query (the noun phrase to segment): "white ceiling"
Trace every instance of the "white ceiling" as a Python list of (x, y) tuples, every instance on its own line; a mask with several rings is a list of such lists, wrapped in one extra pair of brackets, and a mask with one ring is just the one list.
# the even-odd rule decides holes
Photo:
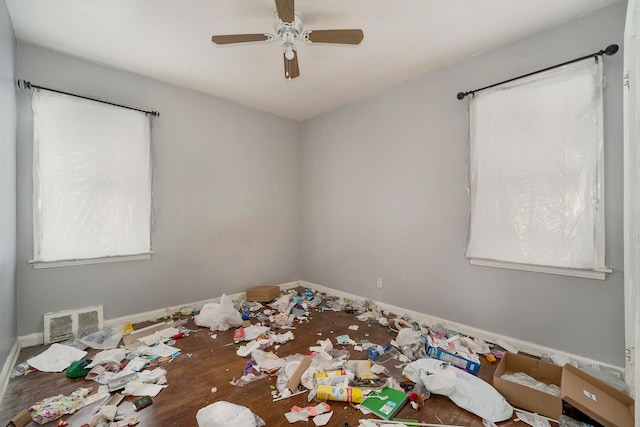
[(216, 96), (285, 117), (303, 120), (373, 94), (447, 64), (513, 41), (587, 14), (597, 9), (624, 0), (296, 0), (296, 10), (301, 13), (305, 30), (360, 28), (364, 30), (364, 40), (359, 46), (296, 43), (301, 76), (290, 81), (284, 78), (282, 52), (278, 42), (217, 46), (210, 41), (213, 34), (272, 33), (275, 0), (6, 0), (17, 38), (52, 49)]

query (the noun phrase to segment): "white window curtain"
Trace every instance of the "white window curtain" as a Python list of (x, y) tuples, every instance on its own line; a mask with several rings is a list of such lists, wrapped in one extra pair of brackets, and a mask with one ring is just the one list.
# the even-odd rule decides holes
[(35, 90), (32, 98), (34, 142), (33, 164), (34, 172), (34, 263), (61, 261), (97, 259), (150, 253), (151, 204), (150, 119), (145, 113), (46, 91)]
[(476, 93), (470, 101), (470, 155), (469, 162), (470, 219), (466, 258), (530, 265), (593, 270), (605, 269), (604, 235), (603, 152), (603, 83), (602, 58), (584, 60)]

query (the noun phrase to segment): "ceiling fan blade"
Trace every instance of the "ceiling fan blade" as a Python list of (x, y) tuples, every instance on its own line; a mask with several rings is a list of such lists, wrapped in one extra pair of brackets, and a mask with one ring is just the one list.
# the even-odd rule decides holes
[(293, 59), (289, 60), (286, 57), (284, 53), (283, 54), (284, 64), (285, 78), (290, 79), (296, 78), (300, 75), (297, 56), (297, 53), (294, 49), (293, 53), (294, 55)]
[(212, 42), (219, 45), (238, 43), (250, 42), (269, 41), (273, 40), (273, 35), (266, 33), (260, 34), (246, 34), (224, 35), (216, 35), (212, 36)]
[(305, 31), (303, 34), (305, 41), (319, 43), (326, 43), (349, 44), (358, 45), (363, 39), (364, 35), (362, 29), (343, 29), (339, 30), (321, 30)]
[(276, 0), (276, 6), (278, 17), (284, 22), (289, 23), (293, 23), (295, 18), (294, 13), (295, 8), (294, 4), (294, 0)]

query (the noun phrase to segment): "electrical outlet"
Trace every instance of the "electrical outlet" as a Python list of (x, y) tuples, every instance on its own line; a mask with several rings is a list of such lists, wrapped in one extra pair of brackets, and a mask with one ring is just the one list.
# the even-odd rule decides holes
[(377, 285), (376, 283), (377, 288), (382, 289), (383, 287), (383, 280), (382, 278), (378, 278), (377, 281)]

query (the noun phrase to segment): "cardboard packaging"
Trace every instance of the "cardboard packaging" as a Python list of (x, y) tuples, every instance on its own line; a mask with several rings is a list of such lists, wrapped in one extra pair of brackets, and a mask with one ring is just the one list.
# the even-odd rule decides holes
[(438, 347), (428, 346), (427, 349), (427, 353), (429, 357), (447, 362), (454, 366), (464, 370), (472, 374), (477, 375), (479, 372), (481, 364), (477, 362), (467, 359), (461, 356), (444, 350)]
[(634, 427), (634, 399), (619, 391), (581, 370), (571, 365), (565, 365), (562, 374), (562, 399), (583, 413), (606, 427)]
[(273, 285), (266, 285), (262, 286), (258, 286), (250, 289), (246, 291), (246, 301), (266, 302), (270, 302), (279, 297), (280, 295), (280, 290), (279, 286)]
[(23, 410), (17, 415), (11, 419), (7, 425), (7, 427), (23, 427), (30, 423), (32, 419), (28, 410)]
[(504, 358), (500, 362), (494, 373), (493, 385), (513, 406), (556, 419), (562, 414), (562, 402), (561, 398), (500, 378), (504, 374), (510, 374), (522, 372), (544, 383), (561, 386), (562, 367), (533, 358), (513, 353), (506, 353)]
[[(506, 353), (495, 371), (493, 379), (493, 385), (514, 407), (523, 409), (556, 419), (562, 414), (563, 400), (589, 417), (607, 427), (634, 427), (634, 400), (628, 396), (613, 388), (583, 371), (570, 365), (562, 367), (523, 355), (511, 353)], [(523, 372), (544, 383), (558, 385), (561, 389), (561, 397), (555, 396), (500, 378), (504, 373)]]

